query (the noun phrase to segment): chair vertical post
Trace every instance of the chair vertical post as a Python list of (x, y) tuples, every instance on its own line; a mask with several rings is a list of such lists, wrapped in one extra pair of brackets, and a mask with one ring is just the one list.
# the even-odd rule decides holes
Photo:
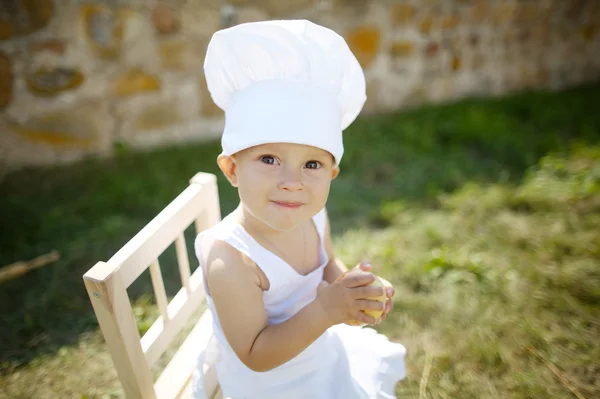
[(209, 186), (210, 188), (208, 198), (210, 205), (208, 208), (208, 212), (207, 219), (208, 224), (207, 228), (215, 225), (221, 221), (221, 214), (219, 197), (217, 181), (214, 175)]
[(219, 198), (217, 180), (215, 175), (204, 173), (198, 173), (190, 180), (190, 184), (200, 184), (206, 187), (206, 195), (203, 199), (208, 203), (207, 210), (200, 215), (195, 221), (195, 225), (196, 233), (198, 234), (202, 231), (209, 228), (218, 223), (221, 219), (221, 215)]
[(99, 262), (84, 275), (84, 282), (94, 310), (126, 395), (130, 399), (156, 399), (153, 376), (143, 353), (135, 320), (124, 282), (119, 272), (114, 267), (103, 262)]
[(191, 289), (189, 281), (191, 273), (190, 272), (189, 259), (187, 251), (184, 233), (181, 233), (175, 241), (176, 252), (182, 285), (185, 289), (189, 296), (191, 293)]
[(168, 306), (168, 301), (163, 280), (159, 262), (157, 258), (149, 267), (150, 271), (152, 284), (155, 297), (158, 307), (162, 317), (165, 324), (169, 321)]

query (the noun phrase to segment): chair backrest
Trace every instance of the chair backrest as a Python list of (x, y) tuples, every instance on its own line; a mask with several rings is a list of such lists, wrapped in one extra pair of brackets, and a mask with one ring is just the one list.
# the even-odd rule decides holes
[[(127, 398), (158, 399), (180, 398), (189, 383), (198, 353), (207, 343), (212, 333), (211, 313), (207, 309), (155, 382), (150, 369), (170, 345), (205, 299), (200, 267), (191, 275), (184, 231), (195, 222), (196, 234), (219, 222), (221, 218), (216, 178), (213, 174), (199, 173), (191, 179), (188, 187), (106, 262), (98, 262), (83, 277), (93, 308)], [(154, 292), (160, 315), (143, 336), (139, 334), (127, 291), (128, 287), (149, 267)], [(175, 246), (182, 287), (172, 300), (167, 300), (158, 258), (173, 242)], [(218, 389), (218, 384), (213, 370), (205, 370), (205, 391), (210, 399)]]

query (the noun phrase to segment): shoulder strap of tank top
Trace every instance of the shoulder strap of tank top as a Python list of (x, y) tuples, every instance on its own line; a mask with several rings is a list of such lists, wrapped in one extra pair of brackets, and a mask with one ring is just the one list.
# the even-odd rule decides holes
[(208, 229), (199, 233), (196, 237), (194, 241), (194, 249), (197, 260), (199, 264), (199, 268), (202, 273), (202, 281), (206, 294), (210, 296), (208, 293), (208, 289), (206, 281), (206, 257), (208, 253), (210, 247), (213, 241), (207, 233)]
[(326, 228), (327, 215), (326, 208), (323, 208), (322, 210), (313, 217), (313, 221), (320, 237), (322, 242), (324, 241), (325, 232)]
[(282, 260), (271, 252), (262, 247), (242, 226), (226, 217), (217, 225), (212, 228), (210, 234), (213, 240), (221, 240), (252, 260), (265, 274), (271, 286), (270, 290), (277, 286), (285, 280), (287, 271), (285, 265), (281, 265)]

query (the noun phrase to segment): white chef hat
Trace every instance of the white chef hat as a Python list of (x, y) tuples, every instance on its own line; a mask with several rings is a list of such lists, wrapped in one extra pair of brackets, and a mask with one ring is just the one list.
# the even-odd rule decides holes
[(338, 165), (344, 152), (342, 133), (356, 118), (366, 101), (365, 77), (357, 60), (342, 37), (331, 30), (306, 20), (283, 20), (240, 24), (214, 33), (208, 46), (204, 67), (207, 85), (215, 104), (225, 111), (225, 126), (222, 138), (223, 155), (230, 155), (255, 145), (278, 142), (304, 144), (314, 146), (330, 152)]

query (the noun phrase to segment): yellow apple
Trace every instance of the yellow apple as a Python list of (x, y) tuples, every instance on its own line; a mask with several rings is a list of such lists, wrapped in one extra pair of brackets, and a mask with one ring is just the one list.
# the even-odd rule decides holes
[[(384, 288), (384, 293), (380, 296), (367, 298), (366, 299), (379, 301), (385, 305), (387, 301), (387, 297), (385, 292), (386, 286), (383, 279), (382, 279), (375, 275), (376, 279), (372, 283), (367, 286), (381, 287)], [(377, 320), (384, 314), (384, 310), (364, 310), (362, 311)], [(355, 326), (365, 324), (358, 321), (348, 321), (347, 324)]]

